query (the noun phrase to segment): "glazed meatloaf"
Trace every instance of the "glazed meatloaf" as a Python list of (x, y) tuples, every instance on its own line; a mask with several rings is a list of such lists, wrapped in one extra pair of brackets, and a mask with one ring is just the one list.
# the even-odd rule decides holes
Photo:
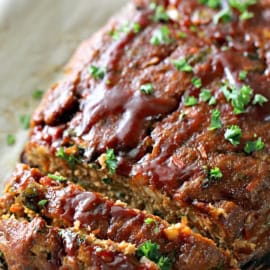
[(177, 224), (184, 215), (188, 225), (202, 235), (214, 241), (220, 249), (228, 251), (236, 265), (244, 269), (255, 269), (267, 261), (270, 251), (270, 103), (270, 0), (218, 0), (214, 1), (200, 0), (174, 0), (160, 1), (134, 0), (120, 15), (115, 17), (99, 32), (81, 45), (68, 65), (63, 79), (51, 87), (32, 118), (30, 136), (22, 159), (45, 173), (53, 173), (57, 171), (88, 190), (99, 192), (112, 199), (120, 199), (130, 206), (158, 215), (169, 223)]
[(160, 218), (141, 211), (128, 208), (124, 203), (111, 201), (100, 194), (86, 191), (77, 185), (71, 183), (64, 177), (58, 174), (45, 176), (36, 169), (30, 169), (25, 165), (18, 165), (6, 188), (4, 195), (0, 201), (1, 218), (0, 223), (0, 249), (10, 269), (146, 269), (159, 269), (163, 270), (174, 269), (193, 270), (199, 265), (201, 270), (220, 269), (220, 268), (233, 269), (230, 254), (219, 249), (213, 241), (199, 235), (186, 226), (185, 221), (177, 224), (169, 224)]

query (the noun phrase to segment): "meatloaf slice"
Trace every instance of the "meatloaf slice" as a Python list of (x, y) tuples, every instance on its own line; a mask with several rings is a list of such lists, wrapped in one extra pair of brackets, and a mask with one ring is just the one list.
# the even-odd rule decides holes
[(143, 249), (149, 244), (159, 248), (159, 252), (166, 258), (166, 267), (159, 264), (161, 270), (174, 269), (193, 270), (198, 264), (201, 270), (206, 270), (215, 269), (222, 266), (226, 269), (235, 269), (232, 265), (234, 263), (228, 252), (225, 252), (218, 248), (213, 241), (193, 232), (185, 223), (169, 224), (157, 217), (138, 210), (128, 208), (123, 202), (114, 202), (97, 193), (89, 192), (78, 186), (67, 181), (67, 179), (59, 175), (54, 175), (44, 176), (36, 169), (30, 169), (25, 165), (18, 165), (17, 170), (11, 178), (5, 192), (4, 196), (0, 202), (3, 217), (15, 216), (18, 219), (24, 219), (31, 220), (38, 216), (43, 218), (50, 226), (67, 230), (71, 228), (75, 231), (83, 235), (92, 235), (96, 238), (106, 241), (111, 240), (116, 243), (129, 244), (134, 248)]
[(178, 0), (158, 1), (136, 0), (119, 16), (114, 18), (96, 35), (82, 44), (68, 66), (65, 77), (49, 90), (33, 117), (30, 134), (24, 157), (32, 166), (38, 166), (44, 173), (57, 171), (90, 189), (102, 192), (113, 198), (120, 198), (131, 205), (160, 215), (168, 221), (178, 223), (180, 215), (186, 215), (189, 223), (201, 233), (215, 240), (219, 246), (230, 250), (240, 267), (249, 266), (263, 258), (270, 252), (270, 200), (270, 132), (270, 55), (270, 4), (269, 0), (247, 1), (216, 1)]
[(11, 218), (0, 220), (0, 230), (1, 234), (0, 243), (0, 248), (6, 261), (9, 270), (44, 270), (91, 269), (95, 270), (116, 269), (156, 270), (160, 269), (152, 262), (145, 258), (140, 262), (135, 255), (135, 248), (110, 241), (101, 241), (96, 239), (92, 236), (81, 235), (69, 229), (59, 229), (55, 227), (47, 226), (45, 221), (39, 217), (35, 217), (31, 222), (24, 220), (18, 220)]

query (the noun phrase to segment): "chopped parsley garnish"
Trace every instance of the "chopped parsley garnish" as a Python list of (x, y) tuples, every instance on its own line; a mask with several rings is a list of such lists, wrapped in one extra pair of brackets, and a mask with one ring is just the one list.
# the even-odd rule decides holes
[(231, 101), (231, 105), (233, 106), (235, 115), (236, 114), (240, 114), (245, 112), (245, 106), (251, 101), (252, 93), (253, 95), (253, 90), (250, 86), (246, 85), (243, 85), (239, 90), (237, 87), (233, 86), (224, 85), (222, 88), (222, 90), (227, 100), (227, 101)]
[(231, 7), (236, 9), (241, 13), (240, 18), (242, 20), (246, 20), (251, 18), (255, 15), (253, 13), (248, 11), (248, 8), (252, 5), (256, 4), (257, 2), (257, 0), (229, 0), (229, 3)]
[(232, 19), (232, 13), (230, 9), (228, 8), (224, 9), (223, 9), (216, 14), (215, 15), (213, 18), (213, 22), (214, 24), (218, 24), (221, 20), (222, 23), (227, 23), (231, 21)]
[(139, 258), (144, 257), (148, 258), (149, 259), (157, 264), (161, 270), (167, 270), (171, 269), (172, 265), (172, 264), (171, 260), (167, 257), (162, 255), (160, 251), (160, 246), (157, 244), (150, 241), (146, 241), (137, 248), (136, 254)]
[(32, 98), (36, 100), (40, 100), (42, 97), (44, 93), (42, 90), (36, 89), (38, 90), (35, 90), (32, 94)]
[(224, 135), (225, 139), (229, 141), (230, 142), (235, 146), (236, 146), (240, 144), (240, 140), (242, 136), (242, 131), (240, 127), (235, 125), (228, 127)]
[(222, 124), (220, 116), (221, 116), (220, 111), (218, 109), (214, 109), (216, 110), (213, 110), (211, 117), (211, 123), (209, 128), (207, 129), (210, 130), (214, 130), (222, 128)]
[(134, 23), (132, 27), (133, 30), (135, 34), (139, 33), (141, 30), (141, 25), (138, 23)]
[(16, 140), (16, 139), (15, 135), (11, 134), (8, 134), (6, 138), (6, 141), (9, 146), (11, 146), (15, 144)]
[(209, 101), (208, 104), (211, 105), (215, 105), (217, 102), (216, 98), (213, 96), (212, 96)]
[(211, 98), (212, 97), (211, 92), (209, 89), (204, 89), (206, 88), (202, 89), (199, 96), (200, 96), (200, 100), (202, 100), (204, 102), (208, 102)]
[(56, 155), (56, 157), (58, 157), (66, 161), (71, 168), (74, 168), (75, 165), (80, 162), (80, 159), (78, 158), (74, 155), (70, 155), (66, 153), (64, 148), (62, 147), (60, 147), (57, 152)]
[(169, 17), (165, 10), (164, 6), (160, 5), (154, 5), (156, 4), (152, 5), (152, 9), (156, 10), (155, 11), (154, 18), (153, 16), (153, 21), (158, 22), (168, 22), (169, 18)]
[(218, 179), (223, 177), (223, 175), (220, 169), (221, 168), (216, 167), (214, 169), (213, 167), (210, 171), (210, 178), (214, 179)]
[(66, 182), (67, 180), (67, 178), (60, 175), (48, 174), (48, 176), (49, 178), (59, 182)]
[(153, 223), (157, 223), (156, 222), (153, 218), (146, 218), (144, 221), (145, 224), (149, 225)]
[(24, 129), (29, 129), (30, 125), (30, 121), (31, 119), (30, 115), (21, 115), (19, 119), (22, 127)]
[(179, 119), (180, 121), (184, 121), (183, 120), (186, 115), (186, 112), (184, 111), (183, 110), (180, 114)]
[(255, 141), (250, 141), (246, 142), (246, 144), (244, 150), (247, 154), (251, 154), (252, 152), (259, 151), (264, 149), (265, 145), (261, 138), (259, 138)]
[(114, 174), (116, 172), (117, 164), (117, 160), (114, 153), (114, 149), (107, 149), (106, 154), (106, 161), (105, 159), (106, 166), (109, 171), (110, 174)]
[(268, 99), (264, 96), (260, 94), (256, 94), (254, 97), (253, 102), (251, 102), (255, 105), (257, 105), (257, 104), (261, 106), (263, 106), (263, 104), (268, 102)]
[(177, 70), (185, 72), (192, 72), (193, 70), (192, 66), (188, 64), (187, 60), (184, 58), (177, 60), (173, 60), (173, 64)]
[(143, 94), (147, 95), (151, 95), (153, 93), (154, 89), (153, 85), (152, 83), (149, 83), (141, 85), (140, 90)]
[(177, 33), (177, 36), (182, 39), (183, 39), (187, 38), (187, 34), (188, 33), (182, 32), (181, 31)]
[(42, 199), (44, 200), (40, 200), (38, 203), (39, 206), (44, 207), (48, 202), (48, 200), (46, 199)]
[(203, 4), (209, 7), (214, 9), (219, 7), (221, 3), (220, 4), (220, 0), (199, 0), (199, 3)]
[(198, 104), (198, 99), (196, 97), (192, 96), (187, 96), (185, 99), (185, 103), (184, 101), (185, 106), (193, 106)]
[(105, 74), (105, 69), (103, 68), (98, 67), (94, 65), (91, 65), (89, 68), (89, 72), (94, 79), (98, 79), (100, 80), (104, 78)]
[(150, 40), (150, 42), (151, 44), (156, 46), (159, 45), (167, 44), (171, 43), (172, 39), (170, 37), (170, 31), (168, 27), (167, 26), (163, 26), (159, 29), (155, 30)]
[(200, 78), (194, 77), (192, 79), (192, 83), (196, 88), (200, 88), (202, 86), (202, 82)]
[(241, 71), (240, 71), (239, 75), (239, 79), (242, 81), (246, 80), (248, 73), (247, 71), (243, 70)]

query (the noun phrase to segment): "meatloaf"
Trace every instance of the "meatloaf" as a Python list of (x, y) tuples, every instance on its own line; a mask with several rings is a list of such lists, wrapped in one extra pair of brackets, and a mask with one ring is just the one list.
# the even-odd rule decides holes
[[(86, 269), (90, 266), (97, 266), (92, 269), (177, 269), (190, 270), (194, 269), (199, 265), (201, 270), (219, 269), (221, 267), (228, 269), (235, 269), (229, 253), (219, 249), (213, 241), (199, 235), (186, 226), (185, 221), (177, 224), (169, 224), (157, 217), (138, 210), (131, 209), (121, 202), (114, 202), (105, 198), (100, 194), (86, 191), (82, 188), (69, 182), (66, 178), (58, 174), (45, 176), (36, 169), (30, 169), (25, 165), (18, 165), (6, 188), (4, 196), (0, 200), (1, 213), (0, 228), (1, 235), (0, 242), (0, 248), (10, 269), (15, 269), (18, 264), (24, 265), (22, 269), (78, 269)], [(142, 256), (146, 256), (143, 260), (139, 260)]]
[(254, 269), (270, 254), (270, 161), (269, 157), (270, 141), (270, 0), (230, 0), (226, 1), (188, 0), (168, 0), (160, 1), (134, 0), (121, 14), (112, 19), (102, 30), (81, 45), (68, 65), (63, 79), (50, 88), (32, 118), (30, 136), (22, 159), (45, 173), (53, 173), (57, 171), (87, 189), (101, 193), (113, 199), (120, 199), (130, 206), (145, 210), (150, 214), (158, 215), (170, 223), (178, 223), (182, 216), (186, 216), (187, 224), (201, 234), (215, 241), (219, 248), (229, 251), (238, 267)]

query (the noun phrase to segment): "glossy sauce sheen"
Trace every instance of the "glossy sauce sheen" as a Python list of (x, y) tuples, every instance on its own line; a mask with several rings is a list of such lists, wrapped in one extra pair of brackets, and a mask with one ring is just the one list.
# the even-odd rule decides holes
[[(119, 160), (117, 175), (131, 176), (133, 182), (142, 183), (154, 190), (161, 192), (182, 207), (191, 207), (198, 213), (209, 216), (212, 222), (220, 226), (226, 243), (235, 253), (237, 258), (244, 264), (254, 257), (259, 257), (270, 250), (269, 229), (265, 224), (269, 223), (270, 187), (270, 105), (269, 101), (261, 106), (249, 103), (245, 113), (236, 115), (221, 90), (222, 83), (226, 82), (237, 87), (248, 84), (256, 94), (261, 94), (270, 100), (270, 1), (262, 0), (249, 8), (255, 17), (244, 21), (239, 19), (239, 13), (235, 9), (231, 22), (214, 24), (212, 18), (219, 10), (210, 9), (194, 0), (172, 1), (161, 1), (168, 9), (173, 8), (178, 11), (179, 17), (166, 23), (156, 22), (150, 19), (149, 1), (136, 0), (137, 9), (127, 15), (127, 20), (132, 23), (137, 22), (143, 26), (138, 34), (122, 33), (120, 39), (116, 41), (108, 34), (111, 30), (122, 25), (122, 20), (115, 19), (97, 36), (83, 44), (71, 62), (69, 74), (55, 88), (50, 90), (33, 118), (30, 145), (48, 145), (53, 154), (60, 145), (78, 144), (91, 155), (84, 157), (86, 162), (92, 162), (108, 148), (113, 148)], [(217, 101), (217, 105), (211, 106), (203, 102), (191, 107), (184, 106), (185, 96), (199, 97), (200, 91), (190, 81), (195, 76), (202, 80), (202, 88), (208, 88)], [(172, 42), (156, 46), (149, 43), (154, 31), (165, 25), (169, 28)], [(241, 144), (234, 146), (224, 138), (225, 130), (232, 125), (238, 125), (242, 131)], [(191, 58), (194, 74), (179, 71), (173, 66), (172, 59)], [(261, 137), (265, 145), (264, 149), (248, 155), (244, 152), (245, 143)], [(209, 130), (211, 113), (215, 108), (221, 112), (222, 128), (214, 131)], [(88, 72), (89, 64), (107, 68), (106, 76), (101, 80), (94, 80)], [(223, 178), (216, 181), (209, 181), (205, 168), (216, 168), (222, 170)], [(146, 83), (152, 83), (154, 88), (153, 95), (145, 95), (140, 90), (140, 86)], [(242, 82), (239, 78), (239, 73), (244, 70), (248, 71), (247, 78)], [(178, 37), (179, 31), (187, 33), (187, 38), (183, 39)], [(221, 208), (225, 211), (225, 217), (216, 214)], [(66, 136), (65, 130), (73, 130), (73, 135)], [(222, 8), (228, 5), (227, 1), (222, 1)], [(181, 112), (185, 112), (185, 118), (180, 118)], [(202, 18), (199, 14), (206, 14)]]

